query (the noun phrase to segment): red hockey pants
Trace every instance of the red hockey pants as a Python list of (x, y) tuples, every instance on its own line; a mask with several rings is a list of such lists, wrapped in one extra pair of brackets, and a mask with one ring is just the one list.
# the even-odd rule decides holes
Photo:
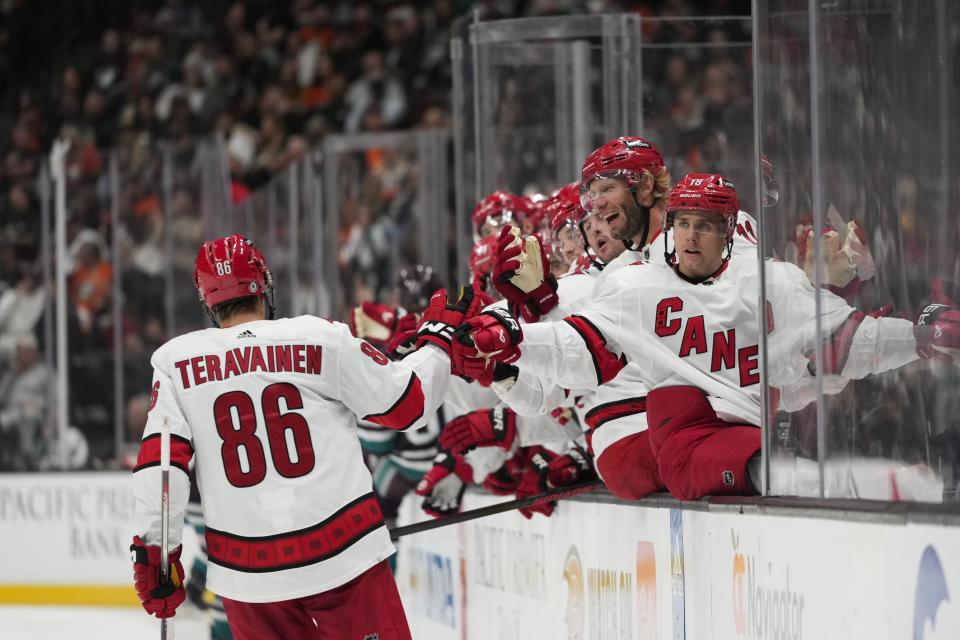
[(729, 423), (719, 419), (701, 390), (694, 387), (678, 386), (657, 389), (648, 393), (646, 406), (651, 446), (661, 478), (671, 493), (680, 500), (692, 500), (708, 495), (752, 495), (756, 494), (747, 481), (746, 462), (761, 447), (761, 430), (756, 426)]

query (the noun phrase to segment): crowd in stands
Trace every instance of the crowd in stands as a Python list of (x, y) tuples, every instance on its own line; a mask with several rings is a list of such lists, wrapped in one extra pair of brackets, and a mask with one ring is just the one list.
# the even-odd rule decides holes
[[(52, 200), (44, 166), (55, 138), (70, 141), (67, 160), (70, 421), (89, 442), (89, 459), (76, 464), (96, 468), (116, 466), (114, 371), (120, 370), (124, 383), (119, 405), (136, 415), (149, 385), (149, 353), (171, 336), (164, 313), (164, 270), (174, 260), (176, 333), (202, 325), (189, 282), (193, 254), (203, 235), (197, 148), (217, 133), (226, 144), (231, 201), (241, 202), (330, 134), (450, 127), (450, 35), (456, 19), (494, 19), (567, 13), (635, 11), (647, 16), (749, 14), (749, 3), (737, 0), (618, 2), (501, 1), (337, 2), (310, 0), (191, 3), (184, 0), (76, 3), (49, 21), (42, 3), (13, 0), (0, 6), (0, 122), (8, 135), (0, 136), (0, 445), (2, 469), (35, 469), (53, 465), (54, 404), (48, 400), (55, 368), (52, 331), (44, 329), (44, 312), (53, 312)], [(715, 146), (710, 122), (733, 122), (749, 104), (747, 51), (710, 61), (673, 55), (651, 61), (650, 124), (672, 133), (669, 147), (682, 149), (687, 171), (703, 168)], [(700, 34), (674, 23), (645, 33), (652, 42), (695, 37), (714, 40), (743, 37), (702, 25)], [(348, 223), (372, 226), (392, 205), (387, 202)], [(115, 370), (114, 325), (120, 319), (122, 362)], [(168, 255), (164, 237), (170, 233), (177, 251)], [(139, 439), (139, 426), (131, 424), (125, 438)], [(341, 264), (357, 265), (357, 256), (343, 254)], [(340, 230), (344, 239), (363, 235), (350, 228)], [(358, 257), (366, 249), (355, 242)]]

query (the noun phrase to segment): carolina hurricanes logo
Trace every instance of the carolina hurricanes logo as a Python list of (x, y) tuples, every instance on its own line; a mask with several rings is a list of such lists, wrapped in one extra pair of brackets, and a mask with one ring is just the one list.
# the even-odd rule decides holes
[(157, 402), (160, 383), (157, 380), (152, 387), (150, 405), (148, 411), (152, 410), (155, 406)]

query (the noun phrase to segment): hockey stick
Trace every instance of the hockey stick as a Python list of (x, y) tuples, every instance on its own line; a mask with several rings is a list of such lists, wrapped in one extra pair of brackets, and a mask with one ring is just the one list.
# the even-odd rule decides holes
[(533, 506), (560, 499), (586, 494), (604, 486), (602, 480), (595, 480), (584, 484), (562, 487), (536, 495), (504, 502), (460, 513), (455, 515), (393, 528), (389, 530), (392, 541), (408, 535), (504, 512), (526, 507)]
[[(161, 584), (168, 582), (170, 578), (170, 571), (168, 554), (169, 540), (169, 482), (170, 460), (170, 431), (168, 418), (164, 418), (160, 435), (161, 500)], [(174, 636), (173, 621), (163, 618), (161, 622), (161, 640), (171, 640)]]

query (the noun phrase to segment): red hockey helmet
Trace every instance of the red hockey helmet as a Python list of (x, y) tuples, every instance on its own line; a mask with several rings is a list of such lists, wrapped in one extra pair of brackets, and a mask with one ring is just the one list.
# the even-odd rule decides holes
[(572, 183), (561, 188), (546, 204), (544, 208), (544, 217), (548, 218), (550, 226), (550, 240), (555, 247), (559, 245), (559, 235), (564, 228), (571, 228), (576, 243), (582, 250), (585, 246), (585, 239), (580, 228), (580, 224), (585, 214), (580, 204), (578, 183)]
[(475, 242), (480, 239), (480, 230), (485, 223), (497, 228), (509, 223), (522, 224), (524, 213), (520, 198), (506, 191), (498, 190), (484, 198), (476, 207), (472, 216), (473, 229)]
[(653, 144), (639, 137), (625, 136), (608, 142), (597, 149), (587, 157), (581, 169), (580, 192), (581, 205), (586, 212), (594, 209), (589, 192), (589, 186), (595, 179), (618, 177), (623, 178), (630, 189), (635, 188), (644, 170), (648, 171), (655, 177), (666, 170), (662, 156)]
[(195, 265), (194, 282), (202, 302), (208, 308), (229, 300), (250, 296), (264, 296), (268, 315), (272, 319), (274, 312), (273, 296), (274, 284), (272, 275), (261, 252), (250, 241), (237, 233), (217, 240), (205, 242), (199, 250)]
[(544, 215), (544, 207), (549, 199), (549, 197), (542, 193), (537, 192), (520, 196), (519, 200), (522, 216), (527, 222), (531, 232), (536, 232), (539, 228)]
[(687, 210), (711, 212), (722, 216), (725, 223), (724, 231), (729, 243), (735, 231), (740, 204), (734, 185), (720, 174), (688, 174), (674, 186), (669, 195), (663, 226), (664, 233), (672, 227), (674, 215), (678, 210)]

